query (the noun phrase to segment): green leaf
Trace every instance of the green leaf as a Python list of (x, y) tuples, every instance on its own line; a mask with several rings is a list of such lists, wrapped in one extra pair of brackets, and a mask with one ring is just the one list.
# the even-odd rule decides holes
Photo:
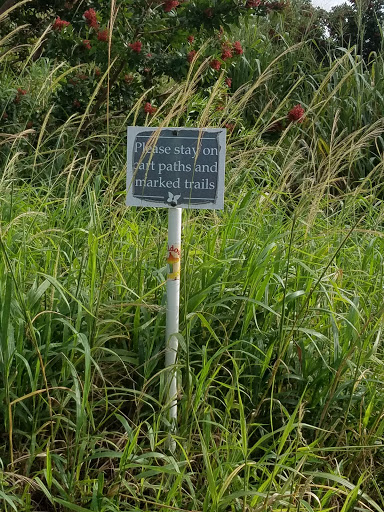
[(91, 510), (90, 509), (79, 506), (59, 498), (54, 498), (54, 502), (55, 502), (75, 512), (88, 512)]

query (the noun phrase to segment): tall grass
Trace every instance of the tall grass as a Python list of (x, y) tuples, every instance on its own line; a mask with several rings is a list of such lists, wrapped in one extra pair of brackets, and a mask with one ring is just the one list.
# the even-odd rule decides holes
[[(225, 208), (223, 212), (187, 211), (183, 213), (183, 260), (180, 350), (177, 362), (179, 389), (179, 421), (174, 455), (165, 450), (168, 428), (164, 365), (166, 215), (163, 210), (125, 208), (125, 126), (133, 121), (141, 103), (125, 116), (110, 114), (108, 134), (103, 121), (80, 115), (51, 130), (49, 107), (41, 133), (23, 129), (3, 136), (0, 218), (0, 337), (1, 448), (0, 497), (2, 510), (31, 511), (226, 510), (383, 510), (382, 474), (383, 401), (380, 391), (383, 379), (382, 337), (383, 317), (383, 205), (379, 195), (382, 172), (381, 152), (369, 168), (366, 153), (379, 142), (383, 125), (379, 115), (365, 124), (347, 127), (343, 109), (328, 110), (360, 84), (362, 98), (372, 96), (359, 63), (348, 53), (333, 61), (306, 99), (307, 119), (302, 125), (289, 125), (276, 141), (268, 139), (268, 126), (284, 114), (296, 93), (294, 87), (277, 106), (266, 97), (259, 120), (252, 129), (241, 126), (242, 115), (276, 79), (279, 67), (290, 64), (300, 46), (279, 55), (251, 83), (228, 98), (224, 112), (215, 108), (226, 96), (219, 80), (207, 102), (196, 89), (200, 70), (194, 69), (186, 84), (181, 84), (148, 124), (220, 126), (236, 120), (236, 130), (228, 136)], [(48, 70), (34, 92), (37, 99), (59, 81), (61, 70), (41, 61), (30, 66)], [(354, 172), (360, 161), (363, 169), (358, 179)], [(375, 72), (379, 74), (383, 61), (377, 60)]]

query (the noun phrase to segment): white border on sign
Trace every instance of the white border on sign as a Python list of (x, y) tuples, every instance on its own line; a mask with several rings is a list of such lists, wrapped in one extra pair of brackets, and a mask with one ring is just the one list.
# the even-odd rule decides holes
[(176, 207), (186, 209), (215, 209), (222, 210), (224, 206), (225, 170), (226, 134), (226, 128), (204, 128), (182, 127), (149, 127), (129, 126), (127, 129), (127, 171), (126, 188), (127, 192), (126, 201), (126, 205), (129, 206), (173, 208), (173, 206), (163, 201), (159, 202), (151, 200), (140, 199), (133, 196), (133, 188), (132, 186), (134, 177), (133, 160), (133, 155), (134, 145), (137, 135), (144, 131), (157, 132), (161, 135), (161, 130), (177, 130), (178, 132), (191, 131), (210, 133), (217, 135), (218, 147), (218, 166), (217, 189), (216, 201), (197, 204), (179, 203)]

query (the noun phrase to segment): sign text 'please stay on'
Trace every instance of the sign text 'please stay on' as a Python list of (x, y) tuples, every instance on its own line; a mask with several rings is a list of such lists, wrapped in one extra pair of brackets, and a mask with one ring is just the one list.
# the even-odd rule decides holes
[(187, 208), (214, 209), (222, 209), (224, 204), (225, 142), (226, 130), (222, 129), (206, 128), (202, 129), (188, 128), (162, 128), (128, 127), (127, 162), (127, 205), (134, 206), (176, 207)]

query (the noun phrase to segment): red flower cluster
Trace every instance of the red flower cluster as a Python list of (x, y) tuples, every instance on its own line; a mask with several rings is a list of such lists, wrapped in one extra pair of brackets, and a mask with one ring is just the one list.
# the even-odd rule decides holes
[(17, 94), (14, 100), (14, 104), (15, 102), (16, 104), (20, 103), (21, 97), (27, 94), (27, 91), (21, 88), (18, 88), (17, 90)]
[(187, 55), (187, 59), (189, 63), (191, 63), (195, 57), (195, 56), (197, 52), (194, 50), (190, 51)]
[(248, 8), (255, 8), (259, 6), (261, 4), (261, 0), (247, 0), (245, 7)]
[(234, 128), (235, 128), (235, 124), (233, 123), (227, 123), (224, 125), (226, 129), (227, 129), (229, 133), (233, 132)]
[(91, 8), (84, 12), (83, 17), (87, 20), (87, 24), (92, 28), (96, 29), (97, 30), (99, 25), (98, 24), (96, 13), (96, 11), (92, 8)]
[(209, 64), (211, 68), (218, 71), (221, 67), (221, 63), (217, 59), (213, 59), (210, 63), (211, 64)]
[(192, 44), (194, 40), (195, 39), (193, 35), (189, 35), (187, 39), (190, 44)]
[(298, 104), (289, 111), (287, 116), (289, 121), (294, 122), (303, 122), (305, 118), (305, 111), (303, 107), (299, 104)]
[(99, 31), (97, 35), (97, 39), (100, 41), (107, 42), (108, 40), (109, 34), (108, 29), (104, 29), (103, 31)]
[(233, 51), (238, 55), (244, 54), (243, 53), (243, 49), (241, 44), (240, 41), (236, 41), (233, 45)]
[(227, 49), (224, 49), (221, 56), (222, 60), (226, 60), (232, 58), (233, 56), (231, 50), (229, 48), (225, 48)]
[(208, 8), (204, 10), (204, 13), (207, 18), (212, 18), (214, 14), (214, 12), (212, 8)]
[(99, 76), (101, 75), (101, 71), (97, 66), (95, 69), (95, 76)]
[(232, 84), (232, 78), (228, 77), (225, 80), (226, 85), (230, 88)]
[(91, 47), (90, 40), (83, 40), (83, 44), (84, 48), (85, 48), (89, 50), (91, 49)]
[(124, 77), (124, 81), (128, 84), (132, 83), (132, 82), (134, 78), (132, 75), (125, 74)]
[(149, 114), (152, 115), (156, 112), (157, 108), (152, 106), (151, 103), (147, 102), (146, 102), (144, 106), (144, 111)]
[(136, 42), (129, 44), (129, 46), (132, 50), (133, 51), (137, 53), (140, 53), (142, 49), (142, 45), (141, 41), (136, 41)]
[(58, 16), (52, 26), (53, 30), (61, 31), (64, 28), (70, 25), (70, 22), (65, 21), (60, 19)]
[(163, 5), (164, 12), (169, 12), (179, 6), (180, 2), (176, 0), (167, 0)]
[(233, 56), (230, 46), (231, 45), (227, 42), (224, 42), (222, 46), (222, 52), (221, 56), (222, 60), (226, 60), (232, 58)]

